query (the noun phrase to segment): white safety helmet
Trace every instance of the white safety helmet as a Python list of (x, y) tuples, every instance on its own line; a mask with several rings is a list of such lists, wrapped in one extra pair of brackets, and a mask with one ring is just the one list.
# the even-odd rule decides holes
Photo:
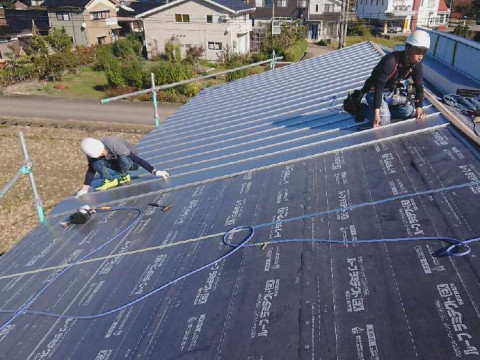
[(81, 144), (81, 148), (82, 150), (88, 157), (93, 158), (99, 158), (105, 148), (103, 143), (100, 141), (96, 139), (92, 138), (84, 138)]
[(430, 38), (429, 33), (423, 30), (416, 30), (416, 31), (409, 35), (407, 39), (406, 40), (406, 44), (408, 44), (411, 46), (416, 47), (422, 49), (426, 51), (429, 49), (430, 45)]

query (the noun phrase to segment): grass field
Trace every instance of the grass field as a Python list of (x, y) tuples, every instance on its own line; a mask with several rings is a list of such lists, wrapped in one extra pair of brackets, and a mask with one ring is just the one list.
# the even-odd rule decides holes
[(100, 99), (105, 97), (105, 94), (103, 90), (107, 84), (107, 80), (104, 71), (94, 71), (88, 66), (83, 66), (78, 68), (76, 73), (67, 74), (63, 76), (62, 81), (59, 81), (48, 83), (45, 86), (38, 89), (39, 92), (58, 97)]
[[(152, 127), (133, 125), (117, 125), (96, 123), (50, 122), (37, 120), (25, 121), (13, 119), (1, 119), (0, 124), (0, 147), (2, 154), (2, 160), (0, 164), (0, 188), (1, 190), (23, 164), (23, 157), (17, 132), (22, 131), (26, 140), (28, 150), (33, 162), (33, 171), (46, 214), (61, 200), (74, 194), (82, 185), (86, 167), (86, 159), (80, 149), (80, 142), (85, 136), (99, 137), (107, 135), (122, 136), (134, 143), (138, 142)], [(36, 212), (33, 206), (33, 198), (28, 177), (24, 175), (18, 183), (7, 193), (0, 203), (0, 254), (6, 251), (38, 224)]]
[[(370, 35), (368, 36), (347, 36), (347, 46), (354, 45), (366, 41), (371, 41), (384, 46), (391, 48), (395, 45), (399, 44), (404, 45), (406, 37), (398, 37), (390, 39), (378, 37), (374, 37)], [(332, 41), (331, 45), (334, 49), (338, 49), (338, 41)]]

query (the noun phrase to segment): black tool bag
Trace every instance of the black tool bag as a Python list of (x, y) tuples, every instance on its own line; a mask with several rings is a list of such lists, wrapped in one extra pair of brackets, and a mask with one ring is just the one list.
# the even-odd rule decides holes
[(343, 109), (355, 117), (355, 122), (360, 122), (364, 120), (364, 118), (360, 111), (359, 112), (360, 108), (361, 101), (365, 93), (361, 90), (356, 90), (352, 91), (354, 92), (348, 94), (347, 98), (344, 100), (343, 105)]

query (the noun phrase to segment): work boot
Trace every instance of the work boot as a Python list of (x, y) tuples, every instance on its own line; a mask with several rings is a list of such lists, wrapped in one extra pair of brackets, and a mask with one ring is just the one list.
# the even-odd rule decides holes
[(118, 180), (115, 178), (111, 180), (105, 179), (103, 185), (99, 187), (98, 187), (94, 190), (100, 191), (104, 191), (114, 187), (118, 186), (119, 184)]
[(119, 184), (122, 185), (130, 182), (131, 180), (130, 176), (127, 172), (127, 174), (121, 174), (120, 177)]

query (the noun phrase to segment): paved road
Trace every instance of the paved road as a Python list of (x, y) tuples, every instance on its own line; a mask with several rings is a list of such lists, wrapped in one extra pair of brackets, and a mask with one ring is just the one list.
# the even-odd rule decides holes
[(317, 45), (313, 43), (308, 43), (306, 54), (304, 58), (304, 60), (326, 54), (327, 53), (334, 51), (334, 49), (328, 47), (320, 46)]
[[(39, 96), (0, 96), (0, 116), (11, 116), (25, 118), (40, 118), (56, 120), (70, 120), (95, 121), (154, 125), (153, 110), (153, 106), (151, 102), (138, 102), (119, 101), (108, 104), (102, 104), (98, 101), (94, 100), (54, 98)], [(178, 104), (159, 104), (159, 111), (160, 121), (164, 119), (175, 112), (182, 105)]]

